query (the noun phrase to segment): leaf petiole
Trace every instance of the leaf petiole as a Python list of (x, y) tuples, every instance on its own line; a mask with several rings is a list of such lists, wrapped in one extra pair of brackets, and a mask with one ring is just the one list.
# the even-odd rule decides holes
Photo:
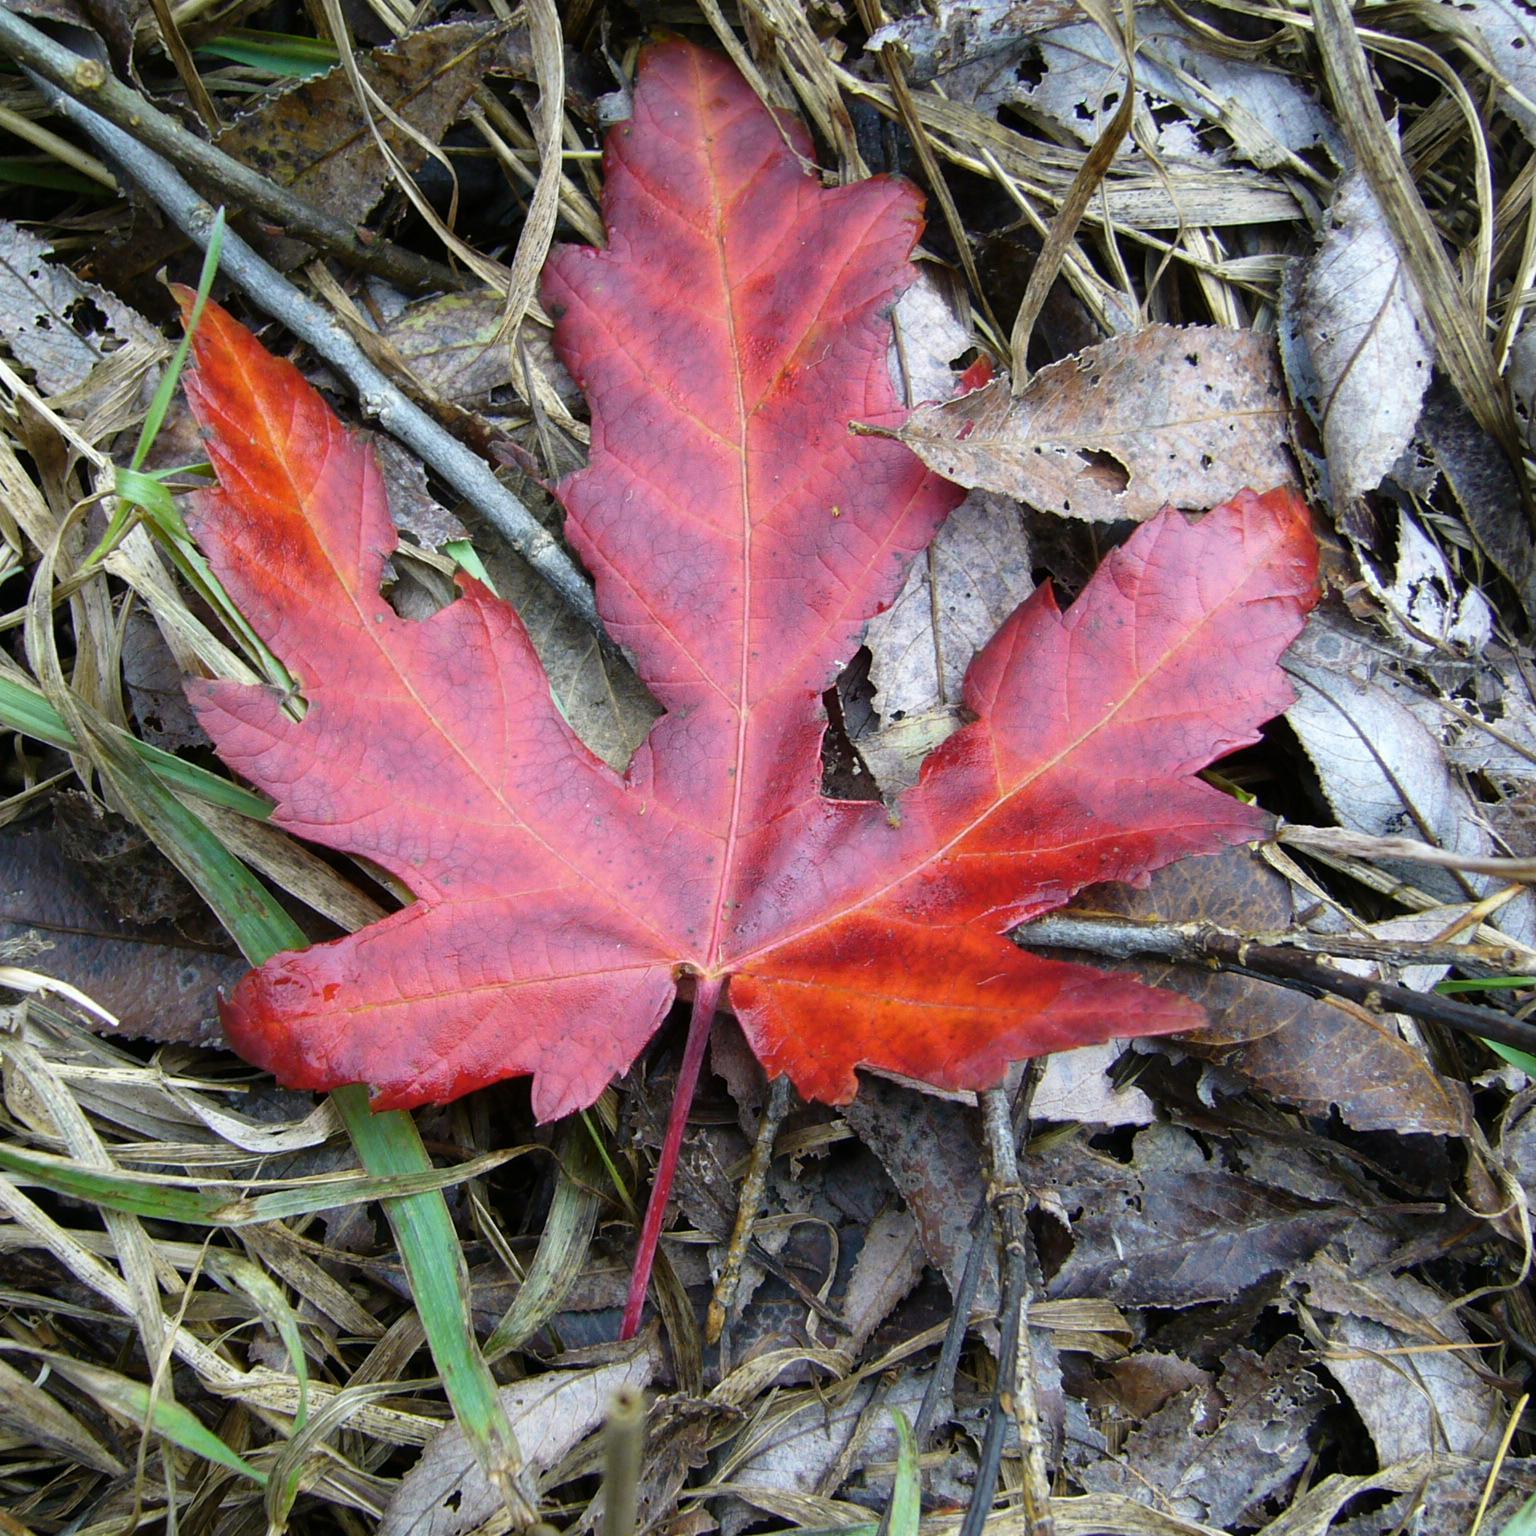
[(723, 984), (723, 977), (698, 977), (687, 1040), (664, 1139), (644, 1219), (620, 1333), (620, 1342), (634, 1338), (638, 1331), (681, 1146)]

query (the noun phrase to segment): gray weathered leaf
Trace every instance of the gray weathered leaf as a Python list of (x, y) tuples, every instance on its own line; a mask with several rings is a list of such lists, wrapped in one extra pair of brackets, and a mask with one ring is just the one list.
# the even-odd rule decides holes
[[(984, 1157), (977, 1137), (974, 1113), (966, 1107), (875, 1078), (866, 1078), (857, 1097), (841, 1111), (853, 1131), (878, 1157), (914, 1217), (927, 1258), (945, 1277), (952, 1291), (957, 1288), (972, 1245), (971, 1223), (984, 1192)], [(998, 1294), (996, 1262), (989, 1252), (975, 1305), (995, 1306)]]
[(1037, 1122), (1074, 1122), (1097, 1126), (1148, 1125), (1157, 1117), (1152, 1101), (1134, 1085), (1115, 1086), (1109, 1072), (1124, 1051), (1124, 1042), (1108, 1042), (1055, 1053), (1047, 1057), (1030, 1103), (1031, 1119)]
[(1318, 1264), (1304, 1273), (1311, 1306), (1329, 1348), (1321, 1360), (1363, 1419), (1384, 1465), (1432, 1452), (1486, 1458), (1496, 1448), (1508, 1412), (1499, 1393), (1475, 1368), (1471, 1337), (1444, 1298), (1412, 1277), (1377, 1274), (1364, 1281), (1331, 1265)]
[[(1227, 133), (1238, 153), (1262, 169), (1290, 163), (1304, 150), (1337, 143), (1337, 131), (1315, 97), (1296, 77), (1256, 61), (1220, 55), (1201, 46), (1175, 17), (1149, 7), (1137, 14), (1137, 91), (1144, 97), (1179, 106), (1196, 122), (1217, 126)], [(1084, 21), (1040, 34), (1036, 39), (1045, 72), (1037, 84), (1012, 90), (1011, 99), (1051, 119), (1083, 142), (1094, 143), (1124, 88), (1124, 68), (1119, 47), (1097, 23)], [(1183, 140), (1191, 151), (1200, 153), (1193, 134)]]
[[(1309, 634), (1304, 632), (1285, 665), (1297, 685), (1297, 699), (1285, 716), (1315, 766), (1323, 791), (1341, 826), (1373, 836), (1403, 836), (1429, 841), (1454, 852), (1486, 857), (1494, 848), (1470, 793), (1450, 772), (1441, 743), (1408, 705), (1379, 683), (1312, 661)], [(1490, 876), (1460, 876), (1450, 871), (1404, 865), (1402, 876), (1442, 900), (1454, 902), (1493, 889)], [(1499, 922), (1511, 936), (1529, 943), (1534, 936), (1529, 893), (1502, 907)]]
[(870, 36), (867, 47), (872, 52), (894, 43), (907, 54), (914, 83), (940, 82), (947, 99), (969, 103), (991, 112), (1018, 94), (1017, 71), (1032, 34), (1082, 20), (1082, 12), (1075, 0), (932, 0), (912, 13), (889, 23)]
[(1160, 1123), (1137, 1133), (1131, 1165), (1121, 1165), (1077, 1143), (1071, 1149), (1075, 1166), (1065, 1166), (1065, 1152), (1048, 1169), (1041, 1168), (1043, 1187), (1055, 1189), (1061, 1208), (1071, 1219), (1075, 1247), (1047, 1287), (1050, 1297), (1092, 1296), (1131, 1306), (1182, 1307), (1230, 1299), (1259, 1279), (1309, 1258), (1338, 1230), (1354, 1219), (1352, 1213), (1254, 1181), (1223, 1166), (1218, 1149), (1208, 1157), (1187, 1131)]
[(1081, 1475), (1088, 1489), (1121, 1493), (1186, 1518), (1225, 1528), (1251, 1525), (1269, 1502), (1292, 1486), (1311, 1455), (1307, 1437), (1317, 1412), (1333, 1398), (1314, 1373), (1314, 1362), (1294, 1337), (1286, 1337), (1262, 1357), (1242, 1348), (1229, 1354), (1213, 1391), (1194, 1387), (1168, 1400), (1127, 1438), (1121, 1456), (1092, 1462)]
[(47, 260), (52, 248), (37, 236), (7, 221), (0, 221), (0, 334), (17, 361), (32, 370), (38, 389), (46, 397), (82, 386), (100, 362), (127, 344), (136, 342), (152, 356), (169, 352), (161, 335), (132, 308), (95, 285), (78, 280), (67, 268)]
[(1519, 94), (1520, 100), (1508, 90), (1499, 93), (1499, 106), (1518, 124), (1529, 139), (1536, 143), (1536, 76), (1536, 18), (1520, 0), (1438, 0), (1441, 9), (1458, 28), (1465, 28), (1484, 43), (1489, 60), (1506, 84)]
[(1295, 391), (1320, 425), (1334, 504), (1341, 514), (1361, 494), (1374, 490), (1411, 442), (1431, 375), (1434, 353), (1419, 296), (1364, 173), (1356, 169), (1339, 182), (1319, 249), (1307, 260), (1289, 295), (1287, 362)]
[[(642, 1338), (628, 1357), (606, 1365), (578, 1371), (549, 1371), (500, 1393), (523, 1456), (523, 1476), (530, 1482), (553, 1465), (603, 1422), (616, 1391), (638, 1391), (648, 1385), (658, 1365), (658, 1347), (653, 1334)], [(478, 1529), (502, 1510), (502, 1502), (482, 1471), (461, 1429), (455, 1425), (442, 1430), (425, 1448), (419, 1460), (394, 1491), (377, 1528), (377, 1536), (455, 1536)]]
[[(876, 689), (875, 706), (886, 726), (959, 704), (965, 672), (974, 656), (1033, 588), (1027, 537), (1020, 508), (1012, 499), (976, 490), (951, 514), (924, 556), (913, 562), (902, 591), (890, 608), (870, 621), (864, 641), (871, 654), (870, 679)], [(910, 773), (900, 773), (894, 783), (881, 778), (882, 789), (891, 792), (914, 782), (917, 763), (912, 761)], [(866, 747), (882, 762), (882, 743), (862, 736), (856, 745), (875, 769)], [(928, 751), (938, 739), (923, 742)]]

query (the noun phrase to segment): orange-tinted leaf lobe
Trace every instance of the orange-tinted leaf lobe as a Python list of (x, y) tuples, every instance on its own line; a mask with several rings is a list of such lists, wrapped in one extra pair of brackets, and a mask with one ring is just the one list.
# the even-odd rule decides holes
[(589, 752), (565, 725), (517, 615), (467, 577), (459, 600), (424, 624), (401, 620), (378, 594), (383, 562), (395, 542), (376, 468), (299, 376), (216, 309), (203, 320), (191, 393), (221, 479), (194, 522), (212, 564), (260, 633), (298, 677), (308, 709), (299, 720), (275, 691), (223, 683), (193, 685), (200, 716), (229, 764), (274, 795), (281, 826), (382, 863), (418, 896), (407, 910), (339, 942), (276, 958), (239, 985), (225, 1023), (241, 1051), (296, 1087), (370, 1082), (381, 1106), (443, 1100), (510, 1074), (533, 1073), (535, 1110), (546, 1119), (588, 1104), (649, 1040), (683, 970), (719, 978), (762, 1061), (813, 1098), (846, 1101), (864, 1064), (950, 1087), (990, 1086), (1011, 1060), (1108, 1036), (1193, 1028), (1200, 1012), (1172, 994), (1020, 952), (1003, 932), (1096, 880), (1135, 879), (1170, 860), (1257, 836), (1263, 817), (1193, 778), (1210, 759), (1249, 741), (1290, 696), (1275, 663), (1313, 597), (1316, 557), (1305, 508), (1291, 492), (1243, 497), (1192, 525), (1171, 512), (1140, 527), (1063, 616), (1045, 591), (1017, 612), (971, 668), (965, 702), (977, 718), (938, 750), (898, 809), (821, 797), (821, 694), (958, 496), (896, 442), (848, 433), (848, 422), (900, 419), (886, 364), (889, 304), (906, 283), (920, 220), (915, 192), (887, 179), (827, 191), (800, 164), (804, 133), (774, 120), (724, 61), (679, 42), (646, 54), (631, 121), (610, 134), (606, 166), (607, 251), (561, 250), (545, 284), (563, 352), (593, 406), (592, 461), (562, 486), (570, 538), (594, 575), (601, 613), (666, 711), (622, 779)]

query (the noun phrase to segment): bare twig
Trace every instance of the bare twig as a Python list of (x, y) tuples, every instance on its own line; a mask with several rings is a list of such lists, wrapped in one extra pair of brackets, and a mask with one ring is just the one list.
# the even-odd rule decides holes
[(719, 1342), (732, 1306), (749, 1246), (754, 1223), (762, 1204), (767, 1177), (777, 1134), (793, 1102), (792, 1084), (787, 1076), (780, 1076), (772, 1082), (754, 1142), (747, 1171), (742, 1183), (736, 1218), (707, 1316), (705, 1339), (711, 1345)]
[(1400, 837), (1377, 837), (1344, 829), (1288, 825), (1280, 828), (1276, 835), (1278, 841), (1301, 849), (1378, 860), (1386, 859), (1403, 860), (1454, 870), (1494, 876), (1511, 882), (1536, 883), (1536, 859), (1472, 855), (1439, 848), (1415, 839)]
[[(309, 345), (352, 384), (364, 412), (411, 449), (495, 526), (515, 551), (549, 583), (571, 610), (601, 636), (602, 631), (591, 589), (562, 548), (486, 464), (398, 390), (333, 318), (301, 293), (237, 235), (225, 231), (221, 268), (251, 299)], [(92, 137), (195, 243), (205, 246), (215, 212), (162, 157), (34, 74), (34, 79), (57, 109)]]
[(1019, 932), (1028, 943), (1095, 948), (1107, 944), (1105, 951), (1123, 959), (1148, 954), (1205, 963), (1211, 958), (1210, 943), (1216, 935), (1237, 945), (1278, 947), (1318, 955), (1392, 965), (1452, 965), (1473, 976), (1499, 976), (1536, 970), (1536, 952), (1513, 943), (1500, 946), (1439, 940), (1383, 939), (1364, 934), (1316, 932), (1306, 929), (1243, 932), (1202, 921), (1162, 922), (1084, 910), (1049, 915)]
[(1421, 993), (1393, 983), (1354, 976), (1320, 962), (1295, 948), (1264, 944), (1204, 924), (1169, 925), (1114, 918), (1047, 916), (1016, 931), (1026, 945), (1068, 948), (1119, 958), (1151, 956), (1210, 965), (1318, 996), (1331, 993), (1376, 1011), (1398, 1012), (1536, 1054), (1536, 1026), (1521, 1023), (1495, 1008), (1468, 1005), (1434, 993)]
[(993, 1089), (981, 1094), (982, 1118), (991, 1161), (993, 1182), (990, 1197), (1003, 1238), (1004, 1272), (1001, 1301), (997, 1384), (989, 1414), (973, 1497), (961, 1527), (960, 1536), (981, 1536), (989, 1514), (997, 1481), (1008, 1415), (1017, 1423), (1023, 1457), (1022, 1492), (1025, 1536), (1054, 1536), (1055, 1532), (1029, 1332), (1029, 1309), (1031, 1298), (1031, 1240), (1026, 1218), (1028, 1202), (1019, 1174), (1013, 1118), (1005, 1090)]
[(990, 1237), (987, 1202), (984, 1197), (978, 1201), (969, 1228), (970, 1245), (960, 1281), (954, 1291), (950, 1320), (938, 1360), (926, 1386), (914, 1427), (914, 1434), (920, 1451), (927, 1448), (929, 1438), (937, 1426), (938, 1414), (951, 1390), (970, 1323), (971, 1313), (983, 1274)]
[(89, 102), (89, 109), (205, 183), (237, 207), (255, 212), (291, 233), (329, 251), (348, 264), (410, 289), (463, 289), (471, 281), (462, 272), (385, 241), (364, 240), (352, 225), (283, 188), (189, 131), (106, 70), (98, 61), (80, 55), (42, 33), (13, 11), (0, 6), (0, 49), (70, 99)]

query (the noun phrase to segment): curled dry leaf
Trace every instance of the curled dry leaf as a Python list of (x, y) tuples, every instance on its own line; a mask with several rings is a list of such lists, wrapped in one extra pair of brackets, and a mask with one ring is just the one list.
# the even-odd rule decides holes
[(825, 190), (801, 165), (807, 135), (774, 119), (725, 61), (677, 41), (648, 51), (631, 121), (609, 135), (605, 199), (610, 247), (559, 252), (545, 286), (566, 358), (593, 405), (592, 464), (562, 484), (567, 534), (596, 577), (598, 608), (665, 712), (622, 776), (591, 754), (558, 711), (517, 614), (468, 577), (459, 600), (421, 624), (402, 620), (377, 593), (381, 563), (394, 546), (376, 466), (305, 383), (217, 308), (204, 317), (190, 389), (223, 489), (203, 497), (193, 521), (210, 562), (254, 626), (298, 677), (309, 708), (300, 721), (277, 692), (223, 681), (192, 685), (201, 721), (229, 765), (274, 793), (279, 826), (375, 860), (416, 892), (416, 904), (353, 937), (274, 959), (239, 985), (225, 1013), (237, 1048), (293, 1086), (373, 1083), (383, 1107), (444, 1100), (509, 1075), (532, 1074), (534, 1111), (546, 1120), (589, 1104), (647, 1043), (687, 972), (706, 999), (723, 988), (768, 1073), (788, 1073), (806, 1097), (846, 1103), (864, 1064), (951, 1089), (991, 1086), (1012, 1060), (1116, 1034), (1191, 1028), (1199, 1015), (1184, 998), (1021, 952), (1003, 932), (1093, 881), (1125, 877), (1255, 836), (1265, 819), (1195, 778), (1210, 759), (1249, 742), (1290, 694), (1276, 663), (1315, 596), (1316, 550), (1306, 509), (1291, 491), (1242, 495), (1192, 524), (1172, 510), (1135, 531), (1064, 614), (1045, 590), (1017, 609), (969, 669), (962, 700), (973, 719), (932, 755), (898, 810), (821, 795), (822, 693), (959, 496), (890, 438), (850, 434), (849, 422), (900, 419), (886, 367), (889, 307), (920, 225), (915, 191), (888, 179)]
[(954, 401), (918, 408), (898, 435), (932, 468), (962, 485), (1020, 498), (1040, 509), (1094, 521), (1143, 520), (1169, 504), (1187, 509), (1208, 506), (1247, 487), (1287, 483), (1296, 473), (1290, 454), (1288, 406), (1273, 342), (1252, 332), (1220, 328), (1155, 325), (1133, 334), (1116, 337), (1041, 370), (1015, 398), (1005, 377)]
[(1137, 1132), (1130, 1165), (1123, 1164), (1078, 1142), (1066, 1143), (1035, 1163), (1041, 1189), (1053, 1191), (1053, 1205), (1071, 1218), (1074, 1249), (1047, 1286), (1050, 1297), (1100, 1297), (1128, 1306), (1188, 1307), (1200, 1302), (1228, 1300), (1262, 1278), (1306, 1260), (1355, 1217), (1352, 1212), (1260, 1182), (1226, 1166), (1219, 1142), (1208, 1155), (1185, 1130), (1161, 1123)]

